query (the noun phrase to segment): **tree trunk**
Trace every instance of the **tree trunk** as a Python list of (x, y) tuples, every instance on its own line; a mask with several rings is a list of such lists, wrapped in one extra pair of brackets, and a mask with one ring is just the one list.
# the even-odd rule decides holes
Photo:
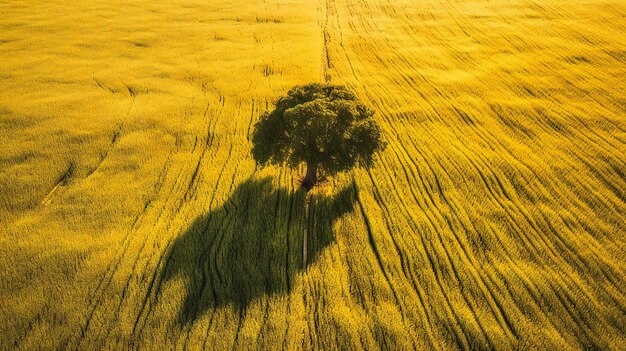
[(315, 163), (307, 163), (306, 165), (307, 169), (306, 171), (306, 175), (302, 182), (302, 186), (306, 189), (307, 193), (317, 182), (317, 169), (318, 165)]
[(301, 186), (305, 189), (306, 193), (305, 205), (306, 223), (304, 230), (303, 237), (303, 253), (302, 251), (303, 268), (306, 268), (308, 261), (308, 236), (310, 231), (311, 225), (310, 211), (311, 201), (311, 195), (308, 191), (316, 185), (317, 181), (317, 170), (318, 166), (317, 163), (306, 163), (306, 174), (301, 184)]

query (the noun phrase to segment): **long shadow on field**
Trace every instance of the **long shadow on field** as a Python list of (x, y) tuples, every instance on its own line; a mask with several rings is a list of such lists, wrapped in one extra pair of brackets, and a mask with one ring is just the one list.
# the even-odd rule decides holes
[[(184, 303), (179, 313), (180, 324), (193, 322), (207, 310), (229, 304), (243, 312), (252, 300), (263, 295), (286, 293), (290, 291), (295, 273), (303, 267), (302, 256), (303, 232), (306, 225), (305, 204), (305, 195), (303, 191), (292, 192), (283, 188), (275, 188), (268, 178), (257, 180), (249, 180), (238, 186), (223, 206), (195, 219), (189, 228), (178, 237), (171, 250), (169, 263), (164, 274), (165, 280), (184, 277), (187, 285)], [(311, 196), (311, 224), (308, 239), (308, 265), (314, 261), (322, 249), (334, 241), (332, 223), (353, 208), (355, 189), (351, 186), (345, 188), (332, 197)]]

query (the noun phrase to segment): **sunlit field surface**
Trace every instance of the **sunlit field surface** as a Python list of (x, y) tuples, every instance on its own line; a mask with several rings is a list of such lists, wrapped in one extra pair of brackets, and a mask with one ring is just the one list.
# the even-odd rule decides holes
[[(0, 1), (0, 350), (202, 349), (390, 349), (547, 349), (626, 349), (626, 3), (618, 0), (396, 1), (377, 0), (263, 1), (23, 1)], [(304, 196), (295, 182), (304, 169), (257, 168), (250, 154), (250, 135), (256, 119), (292, 86), (313, 81), (345, 84), (374, 109), (388, 145), (370, 170), (360, 169), (329, 179), (313, 192), (313, 229), (308, 240), (308, 262), (303, 263)]]

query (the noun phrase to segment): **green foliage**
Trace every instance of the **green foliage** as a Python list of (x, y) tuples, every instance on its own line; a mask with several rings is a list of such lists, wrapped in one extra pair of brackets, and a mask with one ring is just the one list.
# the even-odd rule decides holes
[(345, 86), (328, 84), (311, 83), (292, 88), (287, 95), (279, 99), (273, 111), (264, 113), (256, 124), (252, 138), (253, 145), (252, 154), (257, 163), (264, 165), (269, 164), (296, 166), (303, 162), (312, 165), (317, 165), (330, 175), (349, 169), (357, 165), (369, 166), (372, 162), (374, 153), (385, 148), (385, 144), (382, 140), (380, 128), (372, 117), (375, 113), (365, 105), (350, 91)]

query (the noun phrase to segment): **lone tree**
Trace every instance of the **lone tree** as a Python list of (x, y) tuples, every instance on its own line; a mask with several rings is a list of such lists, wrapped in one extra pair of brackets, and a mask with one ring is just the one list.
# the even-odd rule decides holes
[(281, 165), (285, 163), (292, 167), (297, 167), (301, 162), (306, 162), (306, 175), (301, 184), (307, 192), (316, 185), (319, 169), (330, 176), (358, 165), (369, 166), (372, 162), (374, 153), (384, 149), (386, 145), (382, 140), (380, 128), (372, 118), (374, 112), (366, 106), (350, 91), (345, 86), (328, 84), (311, 83), (294, 87), (284, 96), (279, 99), (273, 111), (264, 113), (254, 127), (252, 138), (252, 154), (257, 163), (262, 165), (273, 164)]

